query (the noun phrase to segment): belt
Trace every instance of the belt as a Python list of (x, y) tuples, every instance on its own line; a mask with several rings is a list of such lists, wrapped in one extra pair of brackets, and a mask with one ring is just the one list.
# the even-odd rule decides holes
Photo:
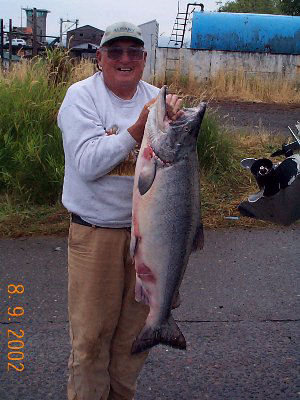
[(89, 227), (96, 228), (113, 229), (125, 229), (129, 231), (131, 231), (131, 227), (115, 228), (110, 228), (99, 226), (92, 224), (89, 223), (85, 221), (79, 216), (73, 213), (71, 213), (71, 221), (74, 223), (82, 225)]

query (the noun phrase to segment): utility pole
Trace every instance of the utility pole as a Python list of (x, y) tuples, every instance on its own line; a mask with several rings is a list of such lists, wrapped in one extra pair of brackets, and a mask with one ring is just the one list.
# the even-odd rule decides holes
[(12, 19), (9, 19), (9, 68), (11, 67), (12, 59)]
[[(78, 27), (79, 21), (79, 19), (73, 20), (65, 20), (62, 18), (60, 18), (60, 47), (64, 46), (63, 45), (63, 35), (75, 25), (77, 30)], [(63, 24), (66, 23), (71, 23), (72, 25), (68, 27), (64, 32), (63, 29)]]
[(1, 42), (0, 43), (1, 48), (0, 49), (1, 65), (3, 68), (4, 54), (4, 47), (3, 49), (4, 43), (4, 24), (3, 19), (0, 19), (0, 31), (1, 39), (0, 37)]
[(60, 47), (62, 47), (63, 46), (62, 39), (63, 34), (62, 33), (63, 20), (64, 19), (60, 18)]
[(36, 56), (37, 56), (38, 52), (37, 33), (37, 19), (36, 8), (33, 8), (33, 48), (32, 53), (33, 57)]

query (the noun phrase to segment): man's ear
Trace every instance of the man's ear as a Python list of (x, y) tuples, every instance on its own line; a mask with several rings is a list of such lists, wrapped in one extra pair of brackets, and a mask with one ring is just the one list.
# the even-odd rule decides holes
[(97, 49), (96, 53), (96, 57), (99, 70), (100, 68), (101, 70), (102, 62), (102, 53), (100, 49)]
[(147, 55), (147, 51), (145, 51), (144, 54), (144, 60), (146, 63)]

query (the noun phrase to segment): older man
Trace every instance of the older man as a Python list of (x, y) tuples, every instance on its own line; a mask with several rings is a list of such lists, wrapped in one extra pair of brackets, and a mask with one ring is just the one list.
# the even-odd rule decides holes
[[(136, 385), (136, 380), (148, 353), (131, 355), (131, 344), (143, 325), (149, 310), (147, 306), (136, 302), (134, 298), (135, 272), (129, 253), (133, 182), (137, 145), (141, 142), (148, 113), (148, 106), (154, 101), (159, 89), (141, 80), (147, 56), (143, 47), (144, 43), (140, 29), (129, 22), (120, 22), (107, 27), (97, 54), (98, 65), (102, 71), (70, 87), (59, 112), (58, 123), (62, 132), (65, 155), (65, 173), (62, 202), (71, 214), (68, 255), (69, 284), (68, 288), (70, 331), (72, 349), (69, 362), (68, 400), (128, 400), (133, 398)], [(167, 100), (169, 117), (175, 119), (180, 115), (181, 99), (169, 95)]]

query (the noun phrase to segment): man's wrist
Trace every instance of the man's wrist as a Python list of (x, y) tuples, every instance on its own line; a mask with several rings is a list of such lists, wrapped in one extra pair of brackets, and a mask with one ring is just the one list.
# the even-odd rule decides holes
[(144, 126), (136, 122), (136, 123), (127, 129), (127, 130), (130, 134), (136, 141), (136, 142), (141, 143), (143, 136), (144, 130)]

